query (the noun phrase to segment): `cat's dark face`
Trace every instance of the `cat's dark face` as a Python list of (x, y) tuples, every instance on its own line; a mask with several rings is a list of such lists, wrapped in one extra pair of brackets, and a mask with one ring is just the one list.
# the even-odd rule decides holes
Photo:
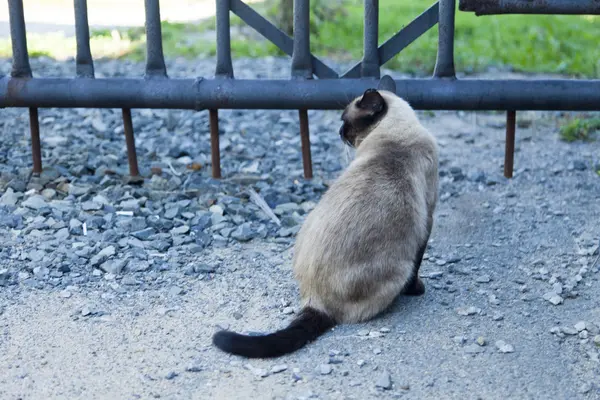
[(372, 129), (385, 115), (388, 109), (386, 101), (376, 89), (367, 89), (362, 96), (352, 101), (344, 110), (341, 117), (343, 123), (339, 131), (340, 137), (344, 142), (353, 147), (357, 147), (366, 137)]

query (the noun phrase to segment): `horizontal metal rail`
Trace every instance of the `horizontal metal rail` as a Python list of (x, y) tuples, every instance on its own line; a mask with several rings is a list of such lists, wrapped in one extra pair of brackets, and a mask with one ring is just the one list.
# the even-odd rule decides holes
[(600, 1), (596, 0), (460, 0), (459, 5), (459, 10), (473, 12), (477, 15), (512, 14), (551, 14), (574, 15), (600, 15)]
[[(206, 109), (343, 109), (347, 104), (348, 100), (363, 93), (368, 88), (377, 87), (378, 79), (310, 80), (169, 79), (152, 80), (120, 78), (84, 80), (63, 78), (51, 79), (29, 79), (4, 77), (0, 79), (0, 107), (50, 107), (69, 108), (73, 107), (126, 108)], [(447, 80), (435, 79), (407, 79), (395, 80), (398, 95), (403, 96), (415, 109), (462, 110), (497, 110), (501, 109), (524, 110), (600, 110), (600, 80), (483, 80), (479, 79)]]

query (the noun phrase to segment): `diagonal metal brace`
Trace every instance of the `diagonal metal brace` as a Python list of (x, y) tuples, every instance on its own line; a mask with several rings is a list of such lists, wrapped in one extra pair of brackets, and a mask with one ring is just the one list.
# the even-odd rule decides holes
[[(385, 42), (378, 48), (378, 52), (380, 65), (384, 64), (398, 54), (405, 48), (438, 23), (439, 15), (439, 3), (437, 2), (421, 14), (393, 36)], [(342, 74), (340, 78), (360, 78), (361, 62), (358, 62), (346, 72)]]
[[(240, 0), (230, 0), (230, 9), (239, 17), (251, 27), (285, 53), (292, 57), (293, 51), (293, 39), (276, 27), (269, 21), (249, 6)], [(311, 59), (313, 66), (313, 71), (316, 76), (321, 79), (326, 78), (333, 79), (338, 78), (337, 72), (332, 69), (317, 58), (311, 54)]]

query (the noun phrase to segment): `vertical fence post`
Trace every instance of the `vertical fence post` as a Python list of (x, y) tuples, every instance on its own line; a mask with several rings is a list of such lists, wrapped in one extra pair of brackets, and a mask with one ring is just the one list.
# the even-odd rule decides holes
[(455, 0), (439, 0), (439, 12), (438, 31), (439, 29), (437, 58), (434, 73), (435, 78), (455, 78), (454, 55), (454, 42), (455, 20)]
[(94, 78), (94, 67), (91, 53), (90, 44), (89, 29), (87, 9), (87, 0), (74, 0), (75, 24), (77, 49), (76, 50), (76, 76), (82, 78)]
[[(230, 32), (230, 0), (216, 0), (216, 30), (217, 52), (217, 61), (215, 74), (215, 78), (232, 79), (234, 76), (231, 55)], [(218, 109), (210, 109), (209, 114), (211, 149), (212, 176), (216, 179), (221, 178), (219, 124), (219, 114)]]
[[(291, 69), (292, 78), (301, 79), (312, 79), (313, 72), (310, 48), (310, 5), (309, 0), (294, 0), (294, 5), (293, 12), (294, 16), (293, 25), (293, 47)], [(312, 179), (313, 175), (310, 142), (309, 120), (308, 118), (307, 109), (299, 109), (299, 115), (301, 146), (304, 175), (305, 179)]]
[(216, 53), (217, 59), (216, 70), (215, 74), (217, 77), (234, 78), (231, 54), (230, 33), (230, 0), (216, 0), (216, 35), (217, 49)]
[(146, 45), (147, 50), (146, 59), (146, 69), (145, 73), (147, 78), (160, 77), (167, 77), (167, 75), (163, 51), (161, 25), (159, 0), (145, 0), (145, 17)]
[[(145, 78), (167, 78), (166, 68), (163, 54), (159, 0), (145, 0), (145, 28), (147, 40), (146, 41), (146, 59)], [(134, 131), (132, 119), (131, 109), (127, 108), (122, 108), (122, 115), (124, 132), (126, 143), (130, 176), (135, 177), (139, 177), (139, 168), (138, 166)]]
[[(13, 59), (12, 62), (11, 76), (17, 78), (32, 78), (32, 73), (29, 60), (27, 45), (25, 20), (22, 0), (8, 0), (9, 10), (9, 18)], [(30, 129), (33, 167), (32, 172), (39, 175), (42, 171), (42, 163), (40, 137), (38, 109), (34, 107), (29, 108)]]
[(380, 61), (378, 53), (378, 22), (379, 0), (364, 0), (364, 32), (363, 36), (364, 46), (364, 50), (363, 59), (361, 63), (361, 76), (363, 77), (380, 78)]
[(310, 56), (310, 28), (309, 24), (310, 12), (310, 5), (309, 0), (294, 0), (293, 5), (293, 48), (291, 64), (293, 78), (311, 79), (313, 74), (312, 67), (312, 62)]

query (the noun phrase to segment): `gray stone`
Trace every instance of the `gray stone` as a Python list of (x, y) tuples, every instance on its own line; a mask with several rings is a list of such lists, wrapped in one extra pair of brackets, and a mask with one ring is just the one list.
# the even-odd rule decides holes
[(232, 238), (233, 238), (238, 241), (242, 242), (246, 242), (252, 240), (256, 235), (256, 234), (252, 229), (250, 223), (244, 223), (236, 228), (231, 234)]
[(45, 255), (45, 252), (42, 250), (36, 250), (29, 252), (27, 256), (28, 259), (34, 262), (38, 262), (42, 260)]
[(564, 300), (561, 296), (557, 294), (553, 291), (549, 292), (548, 292), (543, 295), (543, 299), (547, 301), (556, 306), (562, 304)]
[(332, 372), (332, 368), (330, 365), (326, 364), (320, 364), (317, 369), (320, 374), (323, 375), (327, 375), (331, 373)]
[(179, 288), (181, 287), (174, 286), (169, 289), (169, 295), (174, 296), (180, 295), (183, 293), (183, 289)]
[(514, 351), (514, 347), (510, 344), (509, 344), (502, 340), (497, 340), (499, 341), (496, 341), (495, 345), (499, 353), (513, 353)]
[(9, 187), (5, 192), (0, 198), (0, 204), (5, 205), (11, 206), (15, 206), (17, 204), (19, 197), (20, 199), (20, 194), (15, 193), (12, 188)]
[(580, 332), (587, 329), (587, 325), (585, 321), (578, 321), (574, 326), (577, 331)]
[(116, 254), (116, 251), (114, 246), (110, 245), (101, 250), (94, 256), (91, 258), (90, 263), (93, 267), (100, 264), (104, 262), (108, 258)]
[(470, 316), (481, 313), (481, 309), (473, 306), (468, 306), (470, 307), (462, 307), (457, 309), (457, 313), (462, 316)]
[(168, 250), (171, 246), (170, 242), (166, 240), (156, 240), (149, 243), (150, 247), (160, 252), (164, 252)]
[(99, 266), (99, 268), (105, 272), (110, 273), (116, 275), (120, 274), (128, 263), (128, 259), (112, 259), (114, 260), (110, 260), (106, 261)]
[(70, 219), (69, 224), (69, 232), (74, 235), (81, 235), (83, 232), (82, 226), (82, 222), (78, 220), (73, 218), (74, 219)]
[(139, 211), (140, 207), (140, 201), (137, 199), (130, 199), (128, 200), (122, 201), (119, 205), (120, 208), (125, 211), (132, 211), (134, 212)]
[(171, 229), (171, 234), (174, 235), (182, 235), (187, 233), (190, 231), (190, 227), (187, 225), (182, 225)]
[(492, 320), (496, 321), (500, 321), (504, 319), (504, 314), (497, 312), (492, 315)]
[(142, 241), (149, 240), (150, 237), (156, 233), (155, 229), (151, 227), (149, 227), (144, 229), (136, 231), (131, 233), (132, 236)]
[(185, 370), (188, 372), (200, 372), (203, 370), (203, 366), (201, 365), (199, 361), (195, 361), (193, 362), (187, 366)]
[(179, 208), (177, 207), (172, 207), (165, 210), (164, 217), (164, 218), (169, 219), (173, 219), (177, 217), (179, 213)]
[(61, 228), (56, 232), (54, 236), (56, 240), (63, 241), (69, 238), (70, 234), (69, 235), (69, 230), (66, 228)]
[(388, 390), (392, 388), (392, 383), (390, 374), (386, 371), (385, 371), (379, 375), (376, 380), (375, 385), (377, 387), (381, 388), (385, 390)]
[(578, 334), (578, 330), (573, 327), (568, 326), (564, 326), (561, 328), (561, 332), (566, 335), (572, 335), (570, 336), (576, 335)]
[(179, 375), (175, 372), (173, 371), (169, 371), (165, 376), (165, 379), (170, 380), (171, 380), (177, 377)]
[(43, 196), (39, 195), (34, 195), (23, 201), (22, 205), (26, 207), (34, 210), (38, 210), (48, 205), (45, 200)]
[(102, 204), (92, 201), (86, 201), (81, 204), (82, 209), (85, 211), (94, 211), (101, 210), (102, 208)]
[(287, 370), (288, 366), (284, 364), (280, 364), (282, 365), (274, 365), (271, 369), (271, 373), (274, 374), (280, 373)]

